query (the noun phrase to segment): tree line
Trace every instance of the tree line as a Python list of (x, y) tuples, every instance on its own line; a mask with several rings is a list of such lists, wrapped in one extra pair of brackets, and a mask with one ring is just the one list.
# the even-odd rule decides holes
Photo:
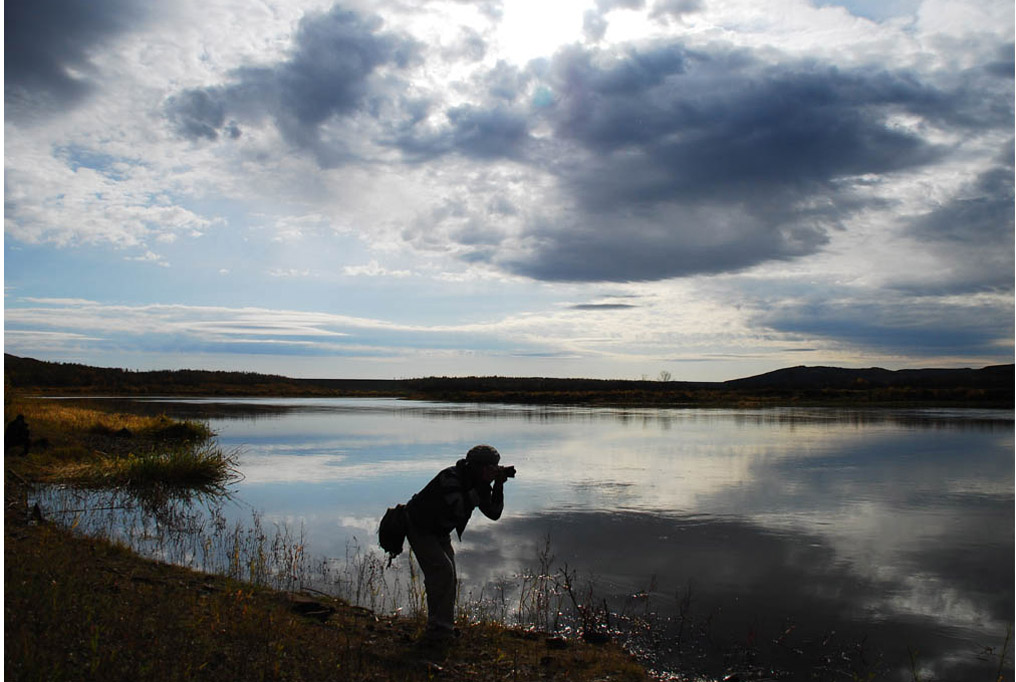
[(27, 392), (80, 394), (145, 395), (380, 396), (463, 402), (496, 402), (530, 404), (650, 405), (665, 406), (818, 404), (911, 405), (941, 404), (992, 407), (1013, 407), (1014, 364), (968, 369), (885, 370), (880, 368), (852, 369), (825, 367), (792, 367), (752, 377), (721, 382), (670, 381), (669, 377), (652, 380), (480, 376), (464, 377), (430, 377), (398, 380), (302, 379), (260, 373), (201, 370), (168, 370), (146, 371), (95, 367), (74, 363), (53, 363), (5, 354), (5, 387)]

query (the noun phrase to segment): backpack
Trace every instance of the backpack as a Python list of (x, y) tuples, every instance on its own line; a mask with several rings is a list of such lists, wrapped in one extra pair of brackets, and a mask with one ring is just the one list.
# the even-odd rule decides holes
[(379, 544), (389, 557), (388, 565), (390, 566), (395, 557), (402, 553), (407, 533), (407, 525), (405, 505), (399, 504), (394, 507), (388, 508), (380, 521), (378, 533)]

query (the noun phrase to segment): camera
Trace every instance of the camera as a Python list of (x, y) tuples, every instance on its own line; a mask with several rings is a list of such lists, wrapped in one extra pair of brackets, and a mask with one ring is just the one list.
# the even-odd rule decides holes
[(513, 466), (498, 466), (498, 473), (499, 477), (510, 478), (514, 478), (516, 474), (516, 468)]

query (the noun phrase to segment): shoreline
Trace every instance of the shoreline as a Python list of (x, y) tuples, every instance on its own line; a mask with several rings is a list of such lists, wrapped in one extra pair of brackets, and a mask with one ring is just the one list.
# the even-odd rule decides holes
[[(47, 511), (29, 503), (31, 489), (47, 480), (47, 464), (73, 462), (88, 463), (98, 456), (95, 424), (73, 422), (64, 414), (62, 422), (29, 420), (34, 436), (49, 443), (43, 451), (22, 455), (5, 451), (5, 673), (13, 680), (220, 680), (255, 679), (317, 682), (321, 680), (446, 680), (483, 681), (518, 679), (643, 681), (649, 679), (646, 669), (616, 643), (594, 644), (490, 624), (462, 624), (462, 637), (451, 645), (435, 647), (421, 638), (425, 624), (422, 619), (381, 615), (338, 598), (309, 591), (288, 592), (145, 558), (124, 546), (106, 539), (84, 536), (46, 519)], [(5, 418), (22, 405), (9, 395), (5, 397)], [(128, 449), (101, 457), (133, 458)], [(119, 437), (136, 444), (135, 436)]]
[(647, 397), (619, 396), (608, 392), (578, 395), (554, 393), (442, 393), (435, 395), (421, 394), (407, 395), (395, 392), (314, 392), (292, 391), (254, 392), (239, 390), (197, 390), (173, 392), (94, 392), (86, 389), (65, 387), (19, 390), (19, 396), (30, 399), (81, 400), (208, 399), (262, 398), (266, 399), (369, 398), (403, 400), (413, 402), (442, 402), (462, 404), (622, 408), (705, 409), (830, 408), (887, 410), (896, 409), (969, 409), (1016, 410), (1016, 402), (1008, 400), (930, 397), (926, 398), (904, 397), (897, 398), (867, 394), (859, 395), (845, 392), (799, 393), (788, 395), (729, 394), (677, 399), (669, 396)]
[(878, 368), (792, 367), (752, 377), (716, 382), (535, 377), (472, 376), (401, 379), (305, 379), (252, 373), (197, 370), (134, 371), (47, 362), (5, 354), (5, 380), (7, 387), (25, 395), (60, 394), (68, 397), (101, 394), (113, 397), (272, 397), (277, 398), (370, 397), (447, 402), (620, 407), (872, 407), (958, 407), (1012, 409), (1016, 406), (1016, 365), (1000, 365), (981, 368), (890, 370)]
[(5, 671), (12, 680), (56, 679), (73, 680), (275, 679), (298, 680), (463, 680), (540, 679), (648, 681), (647, 671), (616, 644), (595, 645), (491, 625), (463, 625), (461, 639), (450, 646), (436, 648), (421, 643), (422, 621), (386, 616), (317, 593), (277, 591), (144, 558), (105, 540), (77, 536), (27, 509), (19, 509), (7, 499), (5, 514)]

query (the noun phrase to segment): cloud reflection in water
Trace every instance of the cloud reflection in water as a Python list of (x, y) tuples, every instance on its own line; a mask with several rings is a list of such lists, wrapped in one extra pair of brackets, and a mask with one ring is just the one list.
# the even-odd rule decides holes
[(497, 524), (476, 517), (457, 548), (463, 582), (481, 588), (534, 565), (537, 549), (549, 534), (556, 561), (581, 570), (607, 592), (629, 594), (654, 582), (653, 607), (674, 615), (679, 595), (692, 589), (692, 609), (712, 623), (713, 637), (739, 646), (748, 640), (770, 642), (792, 624), (797, 643), (834, 636), (841, 642), (865, 640), (893, 661), (904, 660), (908, 646), (921, 651), (921, 665), (942, 679), (965, 679), (998, 665), (977, 659), (984, 646), (1001, 646), (1013, 612), (1013, 424), (1010, 412), (807, 410), (604, 410), (577, 408), (389, 404), (329, 411), (325, 404), (260, 421), (223, 421), (216, 426), (228, 443), (246, 443), (240, 496), (272, 518), (303, 523), (312, 552), (342, 557), (352, 537), (369, 546), (384, 507), (406, 499), (474, 443), (493, 442), (520, 474), (509, 484), (505, 516)]

